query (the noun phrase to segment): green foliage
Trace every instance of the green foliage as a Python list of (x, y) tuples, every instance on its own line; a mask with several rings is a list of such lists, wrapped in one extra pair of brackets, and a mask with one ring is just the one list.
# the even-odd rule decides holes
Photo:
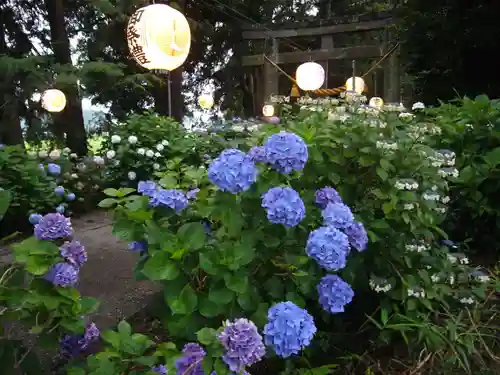
[[(432, 137), (439, 129), (418, 114), (400, 113), (401, 109), (389, 107), (380, 113), (355, 104), (341, 107), (315, 106), (286, 121), (284, 127), (302, 137), (308, 145), (309, 160), (303, 172), (286, 177), (262, 165), (258, 180), (250, 190), (237, 196), (219, 191), (209, 183), (205, 173), (186, 163), (170, 161), (165, 172), (157, 175), (161, 186), (186, 190), (195, 186), (201, 189), (196, 200), (179, 217), (169, 210), (149, 208), (147, 198), (133, 195), (114, 200), (114, 231), (125, 241), (148, 241), (147, 251), (143, 252), (136, 268), (136, 275), (161, 282), (169, 310), (165, 314), (164, 321), (172, 337), (191, 338), (202, 322), (209, 328), (217, 328), (223, 320), (245, 315), (262, 327), (267, 309), (276, 302), (289, 300), (303, 307), (317, 305), (316, 285), (324, 273), (315, 262), (305, 256), (304, 247), (310, 231), (320, 226), (320, 210), (314, 205), (314, 190), (328, 185), (334, 186), (369, 232), (370, 242), (367, 252), (350, 255), (347, 266), (339, 274), (354, 287), (356, 314), (371, 314), (371, 320), (381, 331), (381, 342), (391, 342), (397, 337), (403, 338), (410, 347), (436, 350), (453, 345), (460, 347), (465, 344), (443, 337), (447, 332), (438, 316), (444, 311), (459, 312), (465, 302), (483, 299), (490, 285), (470, 277), (471, 270), (463, 254), (453, 253), (437, 243), (446, 236), (439, 227), (445, 216), (446, 207), (441, 198), (446, 196), (448, 183), (434, 163), (435, 154)], [(289, 185), (299, 192), (306, 205), (307, 217), (297, 227), (287, 228), (269, 223), (261, 204), (261, 195), (270, 188), (279, 185)], [(270, 126), (243, 142), (242, 149), (258, 144), (278, 129)], [(343, 316), (333, 317), (312, 309), (318, 325), (341, 324)], [(207, 234), (201, 232), (201, 221), (210, 224), (211, 232)], [(364, 296), (376, 301), (374, 305), (363, 303)], [(466, 358), (460, 356), (456, 362), (461, 366)]]

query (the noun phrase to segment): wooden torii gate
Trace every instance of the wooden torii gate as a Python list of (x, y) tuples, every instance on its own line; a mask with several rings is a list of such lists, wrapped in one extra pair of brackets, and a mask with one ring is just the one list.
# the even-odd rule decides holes
[[(328, 60), (361, 60), (369, 58), (381, 59), (393, 46), (390, 41), (390, 28), (394, 23), (391, 13), (381, 13), (366, 19), (359, 17), (347, 19), (332, 19), (319, 24), (293, 28), (275, 24), (269, 27), (245, 26), (242, 35), (242, 39), (255, 46), (260, 44), (260, 48), (254, 50), (254, 55), (243, 56), (241, 60), (243, 67), (253, 68), (251, 75), (254, 115), (261, 115), (262, 106), (270, 96), (280, 94), (278, 79), (280, 73), (273, 64), (300, 64), (309, 61), (314, 61), (323, 65), (328, 77)], [(383, 97), (386, 102), (400, 102), (400, 72), (398, 58), (398, 52), (396, 48), (381, 65), (383, 73)], [(320, 49), (304, 51), (280, 52), (280, 39), (283, 46), (292, 44), (294, 39), (303, 37), (320, 38)], [(341, 34), (355, 34), (362, 37), (362, 45), (346, 47), (335, 47), (335, 38)], [(366, 34), (374, 31), (378, 32), (382, 37), (380, 41), (367, 40)], [(327, 78), (322, 89), (328, 89), (328, 78)]]

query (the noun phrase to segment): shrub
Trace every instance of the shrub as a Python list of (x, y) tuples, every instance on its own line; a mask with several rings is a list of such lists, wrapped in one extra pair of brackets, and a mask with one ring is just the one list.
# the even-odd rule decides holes
[[(227, 150), (211, 163), (208, 172), (179, 162), (160, 174), (159, 182), (147, 181), (140, 183), (135, 196), (132, 189), (108, 190), (104, 206), (117, 205), (114, 211), (114, 232), (140, 253), (135, 275), (162, 283), (168, 308), (164, 320), (171, 336), (189, 338), (204, 325), (215, 328), (224, 320), (248, 315), (261, 329), (273, 314), (273, 305), (285, 301), (310, 310), (317, 326), (323, 329), (316, 335), (331, 345), (340, 338), (327, 327), (339, 327), (344, 317), (325, 314), (348, 310), (358, 315), (377, 313), (370, 319), (381, 331), (383, 342), (401, 335), (412, 349), (450, 350), (458, 354), (455, 365), (463, 366), (474, 347), (470, 342), (447, 339), (444, 311), (454, 313), (483, 298), (490, 285), (485, 279), (473, 277), (466, 257), (439, 243), (447, 235), (438, 227), (445, 217), (448, 180), (455, 178), (457, 170), (436, 165), (437, 152), (432, 148), (432, 135), (441, 130), (435, 125), (424, 122), (422, 113), (409, 113), (400, 108), (388, 107), (382, 112), (354, 103), (347, 106), (331, 107), (319, 104), (283, 122), (287, 132), (279, 133), (271, 125), (241, 145), (243, 151), (259, 144), (264, 146), (263, 163), (254, 165), (255, 151), (248, 155), (236, 150)], [(178, 190), (186, 191), (195, 187), (200, 190), (187, 208)], [(287, 352), (275, 347), (276, 354)]]

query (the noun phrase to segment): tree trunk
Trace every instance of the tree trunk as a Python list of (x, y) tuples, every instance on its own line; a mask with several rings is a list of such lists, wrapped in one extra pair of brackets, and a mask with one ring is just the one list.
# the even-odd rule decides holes
[[(66, 145), (74, 152), (80, 155), (87, 155), (87, 141), (82, 109), (77, 83), (64, 86), (61, 91), (65, 93), (67, 101), (65, 109), (60, 113), (53, 115), (54, 133), (60, 137), (62, 133), (66, 133)], [(60, 64), (68, 65), (72, 65), (70, 43), (65, 24), (65, 16), (63, 0), (45, 0), (45, 6), (47, 10), (50, 29), (52, 46), (56, 62)]]

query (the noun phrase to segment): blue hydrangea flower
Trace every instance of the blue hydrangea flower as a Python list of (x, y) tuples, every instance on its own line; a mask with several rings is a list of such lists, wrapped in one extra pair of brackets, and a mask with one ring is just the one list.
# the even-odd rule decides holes
[(211, 233), (212, 232), (212, 228), (209, 222), (205, 220), (204, 220), (202, 221), (201, 222), (202, 226), (203, 225), (205, 232), (207, 235)]
[(63, 196), (65, 194), (65, 190), (64, 187), (61, 186), (57, 186), (54, 190), (55, 194), (58, 196)]
[(159, 189), (150, 199), (149, 203), (151, 207), (155, 207), (164, 206), (174, 209), (178, 214), (188, 206), (188, 200), (185, 195), (181, 190), (173, 189)]
[(167, 375), (167, 368), (163, 365), (159, 364), (161, 365), (155, 366), (151, 369), (151, 370), (156, 373), (160, 375)]
[(74, 201), (76, 199), (76, 195), (74, 193), (70, 193), (68, 194), (67, 194), (65, 198), (66, 198), (67, 201)]
[(349, 207), (342, 203), (329, 203), (326, 207), (322, 212), (322, 216), (324, 221), (324, 225), (328, 226), (332, 226), (338, 229), (345, 229), (347, 225), (354, 221), (354, 217)]
[(227, 321), (224, 330), (218, 335), (218, 339), (222, 344), (226, 351), (222, 358), (228, 366), (230, 370), (238, 373), (244, 370), (246, 366), (250, 366), (255, 363), (259, 362), (265, 354), (265, 347), (263, 343), (262, 337), (259, 333), (254, 323), (244, 318), (240, 318), (232, 322)]
[(39, 165), (40, 171), (41, 169), (44, 173), (46, 171), (45, 168), (45, 166), (44, 165), (40, 163)]
[(53, 163), (49, 163), (47, 167), (47, 170), (49, 174), (55, 176), (59, 176), (61, 173), (61, 167), (58, 165)]
[(154, 182), (149, 180), (147, 181), (141, 181), (138, 183), (138, 187), (137, 191), (141, 194), (146, 196), (151, 197), (157, 192), (158, 188), (157, 184)]
[(319, 302), (324, 310), (332, 314), (344, 312), (344, 306), (352, 301), (354, 293), (350, 285), (348, 284), (337, 275), (329, 274), (323, 277), (317, 287), (317, 289), (319, 296)]
[(63, 287), (69, 287), (74, 285), (77, 283), (79, 274), (79, 268), (71, 264), (67, 263), (58, 263), (49, 270), (44, 276), (44, 278), (56, 286)]
[(205, 375), (202, 366), (202, 361), (206, 354), (205, 350), (197, 343), (189, 343), (184, 346), (182, 352), (182, 356), (176, 360), (175, 364), (177, 371), (177, 375)]
[(258, 174), (258, 170), (249, 156), (242, 152), (236, 149), (226, 149), (210, 164), (208, 171), (208, 176), (210, 181), (223, 191), (227, 191), (236, 194), (248, 190), (250, 187), (256, 180)]
[(293, 189), (289, 187), (275, 187), (268, 190), (262, 197), (262, 207), (266, 209), (268, 219), (271, 223), (278, 224), (282, 224), (288, 227), (293, 227), (299, 224), (305, 218), (305, 205), (297, 192)]
[(37, 224), (41, 219), (42, 217), (43, 216), (37, 213), (33, 213), (29, 216), (29, 220), (30, 224), (34, 225)]
[(315, 192), (315, 202), (320, 208), (324, 209), (330, 203), (343, 203), (343, 202), (338, 192), (333, 187), (327, 186), (326, 187), (319, 189)]
[(358, 251), (365, 251), (368, 243), (368, 236), (366, 231), (362, 223), (354, 221), (354, 222), (350, 223), (345, 227), (344, 232), (347, 236), (349, 240), (350, 245)]
[(297, 354), (304, 348), (308, 346), (317, 330), (312, 316), (305, 310), (288, 301), (276, 304), (268, 310), (268, 322), (264, 328), (264, 336), (266, 345), (272, 346), (277, 355), (283, 358), (287, 358), (292, 355)]
[(65, 207), (62, 205), (58, 205), (60, 206), (56, 207), (56, 212), (61, 213), (59, 214), (63, 214), (65, 211)]
[(267, 159), (266, 158), (266, 150), (264, 146), (255, 146), (250, 149), (248, 153), (248, 156), (255, 162), (265, 163)]
[(350, 249), (348, 238), (344, 233), (333, 227), (321, 227), (311, 232), (307, 241), (306, 248), (306, 252), (308, 256), (314, 259), (319, 265), (327, 270), (336, 271), (345, 267), (346, 263), (346, 259)]
[(303, 140), (300, 137), (293, 133), (292, 133), (282, 131), (271, 136), (265, 141), (264, 145), (266, 152), (266, 158), (268, 163), (276, 170), (284, 174), (289, 174), (295, 171), (299, 171), (303, 169), (308, 159), (308, 151), (307, 146)]
[(68, 262), (78, 267), (82, 266), (88, 259), (86, 251), (84, 246), (78, 241), (72, 240), (71, 242), (67, 241), (59, 248), (61, 256)]
[(128, 250), (134, 252), (139, 252), (146, 251), (147, 249), (147, 242), (144, 240), (140, 240), (142, 241), (134, 241), (129, 243), (128, 246)]
[(65, 335), (60, 342), (60, 351), (63, 356), (69, 359), (77, 356), (83, 352), (88, 348), (90, 344), (96, 341), (100, 336), (100, 331), (94, 323), (87, 326), (84, 335)]
[(34, 228), (34, 233), (35, 237), (39, 240), (54, 240), (68, 237), (72, 235), (73, 231), (70, 219), (59, 213), (49, 213), (41, 218)]
[(196, 199), (196, 196), (200, 191), (199, 187), (194, 189), (190, 190), (186, 193), (186, 196), (188, 200), (192, 200)]

